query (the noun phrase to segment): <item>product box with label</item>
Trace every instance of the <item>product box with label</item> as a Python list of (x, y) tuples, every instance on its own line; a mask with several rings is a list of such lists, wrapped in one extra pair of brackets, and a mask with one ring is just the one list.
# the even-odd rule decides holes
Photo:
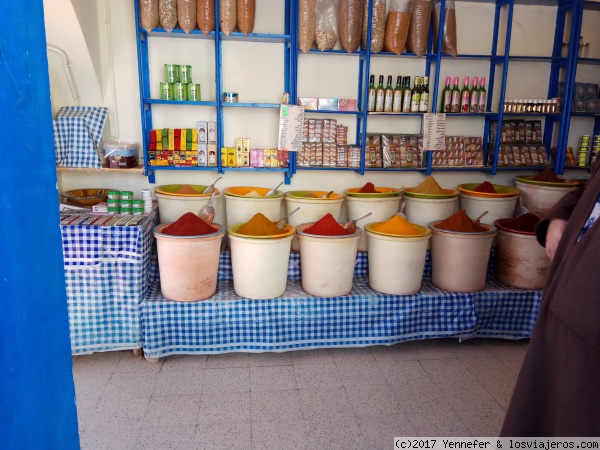
[(207, 122), (207, 141), (210, 143), (216, 143), (217, 141), (217, 126), (216, 122)]
[(199, 121), (196, 123), (197, 135), (197, 142), (200, 143), (207, 143), (207, 122), (205, 121)]
[(339, 99), (338, 102), (338, 110), (341, 111), (357, 111), (357, 100), (355, 99)]
[(299, 97), (298, 100), (298, 105), (303, 106), (304, 106), (305, 110), (317, 110), (318, 108), (318, 98)]
[(334, 110), (332, 111), (338, 110), (338, 99), (336, 98), (319, 98), (318, 101), (318, 109), (321, 110)]

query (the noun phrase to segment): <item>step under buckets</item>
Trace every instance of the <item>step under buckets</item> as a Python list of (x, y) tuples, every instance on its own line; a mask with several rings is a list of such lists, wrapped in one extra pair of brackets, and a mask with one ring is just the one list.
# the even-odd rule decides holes
[(259, 187), (240, 186), (238, 187), (228, 187), (223, 190), (225, 201), (227, 227), (249, 221), (255, 214), (261, 213), (273, 222), (278, 221), (282, 216), (281, 211), (282, 201), (284, 193), (277, 190), (275, 195), (267, 197), (265, 195), (271, 189)]
[[(203, 194), (204, 189), (208, 186), (202, 185), (196, 185), (172, 184), (170, 185), (164, 185), (156, 187), (154, 191), (156, 197), (158, 201), (159, 215), (159, 222), (162, 224), (168, 224), (176, 221), (187, 212), (198, 214), (204, 206), (208, 204), (211, 194)], [(215, 194), (212, 205), (216, 209), (220, 194), (218, 189), (215, 189)], [(177, 193), (184, 186), (188, 186), (188, 192), (184, 193)]]
[(217, 278), (220, 254), (220, 248), (225, 229), (222, 225), (213, 223), (219, 230), (211, 234), (191, 236), (177, 236), (161, 233), (169, 224), (158, 225), (153, 231), (156, 238), (159, 269), (162, 295), (167, 299), (182, 302), (190, 302), (207, 299), (215, 293), (217, 285)]
[[(299, 207), (300, 209), (286, 220), (287, 222), (294, 227), (304, 223), (315, 222), (328, 213), (329, 213), (337, 220), (339, 220), (342, 204), (344, 200), (344, 196), (335, 192), (326, 198), (318, 198), (328, 193), (324, 191), (310, 191), (290, 191), (285, 193), (285, 198), (288, 214)], [(290, 245), (292, 250), (299, 251), (299, 245), (298, 238), (295, 234)]]
[(521, 205), (529, 210), (529, 212), (539, 217), (543, 216), (566, 194), (576, 189), (579, 183), (575, 181), (570, 181), (562, 183), (546, 182), (540, 182), (532, 180), (532, 176), (516, 176), (515, 181), (516, 186), (520, 191), (520, 195)]
[(460, 232), (443, 230), (435, 226), (442, 221), (436, 221), (428, 224), (432, 231), (431, 249), (432, 269), (432, 284), (438, 288), (452, 292), (477, 292), (485, 289), (487, 269), (493, 239), (496, 235), (496, 229), (493, 225), (482, 223), (481, 227), (486, 231), (478, 232)]
[(296, 229), (288, 223), (280, 235), (268, 236), (252, 236), (236, 233), (242, 224), (236, 224), (228, 228), (229, 242), (231, 254), (234, 289), (237, 295), (251, 299), (269, 299), (278, 297), (284, 294), (287, 284), (287, 275), (291, 242)]
[(352, 289), (358, 242), (363, 230), (357, 227), (355, 233), (349, 235), (335, 236), (327, 236), (304, 233), (305, 229), (311, 227), (313, 223), (300, 224), (296, 229), (299, 237), (302, 287), (304, 291), (313, 296), (332, 297), (347, 295)]
[(431, 236), (431, 230), (424, 226), (412, 225), (422, 233), (415, 235), (395, 235), (379, 232), (371, 228), (378, 223), (370, 223), (364, 226), (367, 235), (369, 248), (368, 257), (370, 287), (379, 292), (395, 295), (410, 295), (420, 291), (426, 258), (428, 243)]
[[(376, 187), (377, 193), (359, 193), (360, 188), (351, 188), (344, 191), (346, 197), (348, 208), (348, 215), (349, 219), (355, 219), (363, 216), (370, 212), (369, 222), (381, 222), (389, 219), (398, 212), (402, 198), (401, 190), (394, 188), (388, 188)], [(359, 240), (358, 247), (358, 251), (368, 251), (368, 242), (367, 234), (363, 233)]]

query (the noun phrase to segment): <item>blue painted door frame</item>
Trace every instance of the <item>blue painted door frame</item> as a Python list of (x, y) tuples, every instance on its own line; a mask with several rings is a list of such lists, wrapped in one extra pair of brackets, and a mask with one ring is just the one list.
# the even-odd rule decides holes
[(0, 447), (10, 449), (78, 449), (79, 445), (69, 334), (59, 221), (46, 43), (42, 0), (0, 1), (0, 17), (6, 18), (0, 32), (0, 205)]

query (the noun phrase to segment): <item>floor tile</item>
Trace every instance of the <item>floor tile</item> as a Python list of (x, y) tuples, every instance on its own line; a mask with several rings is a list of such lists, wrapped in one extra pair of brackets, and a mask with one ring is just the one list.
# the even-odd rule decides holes
[(485, 357), (491, 358), (495, 356), (490, 350), (483, 340), (479, 339), (468, 339), (463, 341), (459, 341), (457, 345), (453, 349), (454, 356), (459, 359), (462, 358)]
[(222, 422), (249, 422), (251, 419), (251, 404), (250, 391), (244, 392), (228, 392), (206, 393), (202, 395), (198, 417), (198, 424)]
[(305, 388), (314, 388), (337, 387), (342, 386), (343, 384), (336, 365), (333, 361), (329, 362), (312, 364), (293, 365), (297, 387), (300, 389)]
[(195, 426), (177, 426), (173, 427), (161, 426), (155, 427), (145, 427), (137, 430), (136, 450), (196, 450), (196, 431)]
[(332, 349), (332, 357), (335, 363), (358, 363), (373, 364), (375, 363), (375, 359), (372, 353), (368, 347), (363, 348), (346, 348)]
[(134, 356), (132, 350), (127, 352), (124, 352), (115, 369), (115, 372), (148, 372), (153, 371), (157, 372), (160, 371), (165, 359), (161, 358), (155, 362), (149, 362), (143, 357)]
[(272, 366), (270, 367), (250, 367), (250, 383), (252, 391), (259, 390), (283, 390), (296, 389), (296, 381), (293, 366)]
[(277, 366), (289, 366), (293, 364), (293, 359), (290, 352), (266, 352), (262, 353), (250, 353), (250, 367)]
[(161, 371), (169, 371), (174, 370), (183, 371), (187, 370), (191, 371), (195, 371), (200, 370), (206, 368), (207, 355), (172, 355), (164, 358), (164, 362), (161, 367)]
[(415, 436), (415, 432), (405, 413), (390, 413), (383, 416), (376, 417), (374, 416), (357, 416), (357, 421), (365, 443), (365, 448), (372, 450), (388, 450), (393, 448), (394, 441), (394, 437)]
[(378, 346), (370, 347), (370, 350), (377, 362), (403, 362), (407, 360), (416, 360), (415, 354), (407, 344), (408, 343), (399, 343), (391, 346)]
[(143, 427), (195, 427), (197, 420), (200, 407), (200, 395), (190, 396), (164, 396), (151, 398), (142, 421)]
[(454, 352), (461, 343), (455, 338), (444, 338), (442, 339), (428, 339), (413, 341), (409, 342), (411, 349), (415, 354), (416, 359), (420, 360), (423, 359), (434, 359), (455, 358)]
[(296, 350), (290, 352), (294, 365), (306, 364), (323, 363), (330, 363), (334, 362), (331, 349), (311, 349), (309, 350)]
[(342, 417), (322, 419), (306, 419), (306, 425), (310, 448), (316, 450), (334, 450), (365, 449), (365, 443), (361, 432), (355, 417)]
[(413, 381), (406, 383), (398, 383), (391, 386), (399, 405), (400, 411), (407, 412), (423, 412), (432, 411), (441, 412), (450, 410), (451, 408), (446, 395), (433, 381), (426, 379), (417, 381)]
[(369, 387), (346, 387), (346, 393), (354, 412), (355, 416), (384, 416), (389, 413), (393, 413), (400, 412), (399, 404), (397, 399), (389, 386), (385, 385), (377, 385)]
[(130, 373), (113, 373), (107, 385), (103, 394), (103, 398), (123, 398), (148, 397), (152, 396), (158, 377), (158, 372), (134, 372)]
[(250, 422), (221, 422), (215, 423), (198, 424), (196, 431), (196, 441), (198, 446), (198, 450), (229, 450), (233, 449), (240, 450), (252, 450), (252, 435)]
[(347, 362), (336, 363), (340, 377), (344, 386), (361, 387), (359, 386), (367, 387), (375, 385), (389, 385), (379, 364), (372, 364), (361, 362), (355, 363)]
[(433, 381), (431, 377), (425, 370), (419, 361), (415, 360), (395, 361), (386, 360), (388, 361), (379, 363), (383, 374), (388, 383), (391, 387), (400, 386), (407, 384), (420, 382), (427, 380)]
[(203, 392), (245, 392), (250, 390), (250, 368), (223, 368), (221, 369), (205, 369)]
[(189, 396), (199, 395), (202, 393), (205, 374), (205, 370), (192, 371), (186, 370), (174, 371), (162, 371), (158, 374), (153, 394), (153, 396), (176, 396), (191, 395)]
[(252, 421), (276, 420), (301, 419), (302, 417), (300, 398), (298, 390), (255, 391), (251, 391), (251, 417)]
[(505, 414), (505, 410), (500, 407), (492, 407), (490, 408), (474, 408), (469, 410), (457, 411), (457, 414), (466, 425), (473, 437), (474, 436), (499, 436), (504, 418)]
[(435, 412), (407, 413), (408, 420), (414, 426), (415, 436), (428, 437), (442, 437), (447, 436), (460, 437), (473, 436), (456, 411), (447, 411), (445, 412)]
[(109, 373), (94, 373), (85, 371), (83, 372), (78, 372), (73, 374), (74, 376), (75, 388), (77, 405), (85, 406), (91, 404), (95, 405), (101, 397), (112, 375)]
[(249, 367), (249, 363), (250, 357), (248, 353), (242, 353), (237, 352), (233, 353), (227, 353), (221, 354), (209, 355), (206, 364), (207, 368), (232, 368)]
[(137, 430), (132, 430), (124, 427), (112, 426), (111, 427), (84, 431), (80, 433), (80, 446), (81, 450), (132, 450), (136, 448)]
[(328, 387), (324, 388), (319, 388), (299, 389), (299, 394), (303, 417), (308, 420), (316, 420), (320, 418), (326, 418), (324, 419), (346, 416), (353, 417), (354, 413), (344, 387)]
[(73, 372), (76, 373), (84, 372), (97, 373), (113, 373), (113, 372), (124, 352), (118, 351), (113, 352), (98, 352), (87, 355), (79, 355), (73, 365)]
[(421, 360), (420, 363), (431, 378), (435, 383), (450, 382), (464, 383), (468, 384), (475, 381), (475, 377), (467, 369), (458, 359), (445, 359), (435, 360), (428, 359), (424, 360)]
[(456, 411), (461, 410), (468, 410), (480, 407), (491, 407), (500, 406), (494, 398), (483, 386), (477, 382), (467, 383), (458, 383), (452, 382), (450, 383), (436, 383), (439, 390), (443, 392), (451, 408)]
[(137, 429), (146, 412), (150, 399), (145, 397), (118, 397), (112, 398), (102, 397), (93, 412), (92, 418), (86, 426), (86, 431), (91, 430), (98, 430), (111, 427)]
[(280, 419), (278, 420), (261, 420), (252, 422), (252, 441), (254, 450), (280, 450), (284, 449), (288, 450), (303, 450), (308, 449), (308, 438), (305, 423), (303, 419)]

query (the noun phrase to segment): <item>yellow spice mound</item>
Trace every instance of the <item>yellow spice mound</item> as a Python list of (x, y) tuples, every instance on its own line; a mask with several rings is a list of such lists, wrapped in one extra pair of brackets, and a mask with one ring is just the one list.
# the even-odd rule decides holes
[(407, 235), (419, 235), (423, 233), (411, 224), (404, 218), (400, 216), (396, 215), (390, 219), (386, 221), (373, 226), (370, 228), (374, 231), (388, 234)]
[(245, 235), (254, 236), (267, 236), (278, 235), (283, 232), (272, 222), (265, 216), (261, 213), (257, 213), (247, 222), (238, 229), (237, 233)]
[(444, 190), (437, 182), (434, 177), (430, 175), (418, 186), (410, 192), (416, 193), (427, 194), (444, 194)]

